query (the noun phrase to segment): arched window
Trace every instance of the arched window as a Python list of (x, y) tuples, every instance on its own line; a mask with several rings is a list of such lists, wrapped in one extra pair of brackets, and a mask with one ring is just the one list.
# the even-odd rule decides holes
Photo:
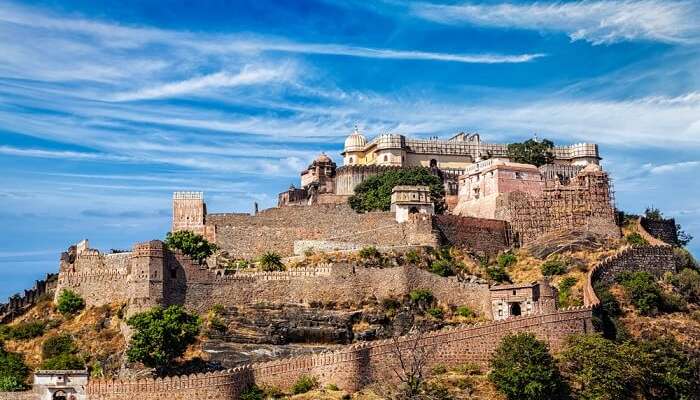
[(430, 168), (437, 168), (438, 164), (437, 160), (435, 159), (431, 159), (429, 164)]
[(384, 155), (384, 162), (387, 162), (388, 160), (388, 156), (386, 155)]
[(516, 302), (517, 303), (511, 303), (510, 310), (510, 315), (513, 316), (520, 316), (521, 314), (521, 309), (520, 304)]
[(353, 159), (351, 156), (349, 159), (349, 164), (352, 164), (353, 163)]
[(67, 397), (65, 392), (60, 390), (56, 392), (55, 392), (52, 397), (52, 400), (67, 400)]
[(417, 207), (411, 207), (409, 210), (409, 214), (415, 214), (419, 213), (419, 211)]

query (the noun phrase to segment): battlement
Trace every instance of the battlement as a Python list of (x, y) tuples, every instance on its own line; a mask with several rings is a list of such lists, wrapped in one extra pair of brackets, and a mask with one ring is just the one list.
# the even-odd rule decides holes
[(164, 242), (157, 240), (147, 242), (143, 243), (139, 243), (134, 246), (132, 253), (131, 253), (133, 257), (148, 257), (163, 258), (164, 246)]
[(191, 191), (178, 191), (173, 193), (173, 200), (203, 200), (204, 196), (203, 192)]

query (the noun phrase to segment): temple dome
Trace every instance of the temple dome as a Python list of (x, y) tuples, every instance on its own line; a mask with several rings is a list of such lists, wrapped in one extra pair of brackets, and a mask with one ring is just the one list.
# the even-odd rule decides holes
[(364, 149), (367, 142), (366, 138), (356, 129), (355, 129), (351, 135), (346, 138), (344, 146), (345, 151), (355, 151)]
[(332, 161), (333, 160), (324, 153), (321, 153), (315, 160), (316, 162), (321, 163), (331, 163)]

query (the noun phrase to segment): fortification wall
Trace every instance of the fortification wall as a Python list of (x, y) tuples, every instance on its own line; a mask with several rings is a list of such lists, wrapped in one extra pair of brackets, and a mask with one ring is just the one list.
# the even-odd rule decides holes
[(488, 255), (493, 255), (510, 248), (511, 242), (509, 227), (507, 221), (457, 216), (445, 214), (435, 216), (435, 225), (442, 234), (445, 240), (454, 246), (465, 249)]
[(69, 289), (75, 292), (85, 299), (87, 306), (97, 306), (115, 302), (124, 301), (128, 298), (127, 289), (127, 280), (131, 265), (132, 253), (128, 252), (112, 254), (103, 254), (95, 250), (91, 250), (75, 255), (63, 254), (60, 271), (58, 275), (55, 296), (59, 295), (62, 290)]
[(651, 220), (644, 217), (640, 217), (639, 222), (646, 232), (653, 237), (666, 243), (672, 245), (677, 245), (678, 243), (676, 224), (674, 219), (656, 220)]
[(191, 309), (204, 312), (216, 304), (231, 306), (264, 302), (309, 304), (316, 303), (358, 305), (366, 301), (374, 301), (389, 297), (402, 298), (415, 289), (430, 289), (438, 301), (452, 306), (467, 305), (488, 318), (490, 314), (489, 292), (487, 284), (461, 282), (455, 277), (444, 278), (412, 266), (389, 268), (358, 268), (345, 264), (328, 265), (317, 268), (296, 268), (279, 272), (250, 272), (238, 271), (231, 275), (223, 275), (201, 267), (179, 253), (170, 253), (165, 258), (164, 303), (169, 304), (182, 304)]
[(45, 279), (35, 281), (35, 285), (30, 289), (25, 289), (23, 295), (16, 294), (8, 299), (8, 303), (4, 304), (0, 304), (0, 323), (9, 323), (15, 318), (20, 316), (34, 305), (45, 295), (52, 296), (56, 289), (58, 274), (47, 274)]
[(355, 187), (369, 177), (375, 175), (388, 171), (399, 169), (402, 167), (394, 166), (362, 165), (341, 166), (336, 170), (335, 185), (335, 194), (338, 195), (349, 196), (354, 194)]
[(0, 392), (0, 400), (40, 400), (40, 395), (33, 391), (25, 391), (21, 392)]
[(86, 390), (91, 400), (131, 400), (135, 397), (146, 400), (204, 398), (212, 400), (235, 399), (244, 388), (251, 384), (266, 385), (287, 389), (302, 375), (312, 375), (317, 377), (322, 385), (335, 384), (348, 391), (355, 391), (372, 382), (385, 381), (394, 381), (393, 368), (396, 364), (398, 352), (406, 356), (413, 348), (428, 353), (428, 368), (438, 364), (450, 366), (468, 362), (486, 364), (502, 338), (509, 333), (527, 331), (548, 342), (553, 351), (558, 351), (569, 334), (591, 331), (591, 310), (587, 308), (578, 308), (551, 313), (510, 319), (473, 326), (462, 326), (430, 332), (420, 336), (408, 336), (393, 340), (370, 342), (348, 346), (338, 351), (249, 365), (226, 371), (208, 374), (162, 379), (133, 381), (91, 380)]
[(432, 225), (427, 221), (417, 221), (413, 224), (398, 224), (395, 220), (392, 212), (376, 212), (357, 214), (347, 205), (332, 205), (320, 204), (312, 206), (272, 208), (261, 212), (254, 216), (233, 214), (207, 218), (207, 223), (216, 224), (216, 232), (217, 244), (235, 258), (253, 258), (267, 251), (274, 251), (284, 256), (293, 256), (294, 242), (300, 240), (323, 240), (349, 242), (365, 245), (435, 245), (437, 240), (432, 231)]

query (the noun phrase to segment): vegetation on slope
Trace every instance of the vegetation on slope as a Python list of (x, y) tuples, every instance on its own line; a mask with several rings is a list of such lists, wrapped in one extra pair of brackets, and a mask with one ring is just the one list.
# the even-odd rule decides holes
[(354, 195), (349, 198), (348, 202), (352, 209), (357, 212), (380, 211), (389, 211), (391, 203), (391, 194), (393, 187), (401, 185), (414, 185), (429, 186), (431, 198), (435, 206), (435, 213), (443, 213), (446, 209), (446, 205), (444, 201), (445, 192), (442, 180), (437, 176), (431, 173), (430, 169), (423, 167), (410, 168), (393, 170), (369, 177), (357, 186), (354, 191)]

